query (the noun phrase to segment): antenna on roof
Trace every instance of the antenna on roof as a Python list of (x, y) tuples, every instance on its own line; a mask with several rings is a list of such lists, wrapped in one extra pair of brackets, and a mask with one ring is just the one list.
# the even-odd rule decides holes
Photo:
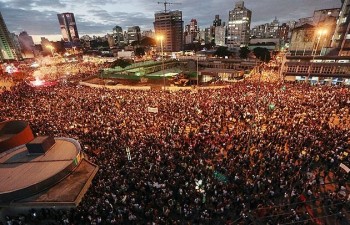
[(182, 4), (180, 3), (174, 3), (165, 1), (163, 2), (158, 2), (158, 4), (164, 4), (164, 9), (165, 9), (164, 11), (166, 14), (167, 10), (167, 5), (174, 4)]

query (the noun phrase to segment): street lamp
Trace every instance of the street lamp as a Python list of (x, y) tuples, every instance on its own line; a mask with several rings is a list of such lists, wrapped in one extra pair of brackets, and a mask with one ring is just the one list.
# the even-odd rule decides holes
[(309, 79), (311, 72), (312, 68), (316, 53), (317, 53), (317, 50), (322, 36), (327, 33), (327, 30), (323, 29), (319, 29), (321, 30), (318, 30), (317, 35), (318, 33), (317, 41), (315, 49), (315, 52), (313, 48), (312, 53), (312, 60), (308, 71), (308, 75), (306, 79), (305, 78), (306, 83)]
[(52, 56), (53, 58), (54, 56), (54, 47), (51, 45), (47, 45), (46, 48), (50, 49)]
[(199, 87), (199, 57), (197, 54), (197, 69), (196, 67), (197, 71), (196, 70), (197, 73), (197, 87)]
[(161, 45), (161, 53), (162, 67), (163, 83), (164, 83), (163, 86), (165, 92), (165, 81), (164, 66), (164, 61), (163, 54), (164, 56), (163, 47), (163, 39), (164, 39), (162, 35), (158, 36), (157, 35), (157, 40), (159, 40)]
[(315, 51), (313, 55), (314, 56), (315, 56), (320, 42), (322, 36), (327, 33), (327, 30), (323, 29), (320, 30), (316, 33), (318, 34), (316, 48), (315, 46)]

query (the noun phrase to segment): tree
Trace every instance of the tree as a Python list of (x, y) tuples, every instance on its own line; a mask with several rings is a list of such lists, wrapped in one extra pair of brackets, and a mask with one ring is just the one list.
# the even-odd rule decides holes
[(135, 56), (140, 57), (144, 56), (145, 54), (145, 49), (142, 47), (137, 47), (135, 50)]
[(214, 55), (219, 57), (223, 57), (230, 56), (231, 54), (230, 50), (229, 52), (228, 49), (228, 48), (223, 46), (219, 46), (221, 47), (218, 47)]
[(156, 40), (152, 38), (148, 37), (144, 37), (140, 42), (140, 45), (143, 46), (156, 46), (157, 44)]
[(129, 60), (124, 59), (120, 58), (121, 59), (117, 59), (115, 62), (114, 66), (118, 66), (122, 68), (124, 68), (130, 65), (131, 65), (131, 61)]
[(256, 49), (255, 47), (253, 51), (255, 56), (262, 61), (266, 62), (267, 63), (271, 60), (271, 56), (269, 50), (266, 48), (257, 47)]
[(136, 46), (139, 46), (140, 44), (140, 42), (138, 41), (133, 41), (129, 44), (134, 47)]
[(246, 46), (242, 47), (241, 47), (239, 51), (239, 54), (240, 58), (245, 59), (247, 59), (250, 52), (251, 52), (249, 48)]

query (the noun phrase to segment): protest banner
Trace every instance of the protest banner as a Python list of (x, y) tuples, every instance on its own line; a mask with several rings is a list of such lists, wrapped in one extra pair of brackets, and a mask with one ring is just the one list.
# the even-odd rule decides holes
[(158, 108), (156, 107), (149, 107), (148, 106), (147, 111), (153, 113), (158, 113)]

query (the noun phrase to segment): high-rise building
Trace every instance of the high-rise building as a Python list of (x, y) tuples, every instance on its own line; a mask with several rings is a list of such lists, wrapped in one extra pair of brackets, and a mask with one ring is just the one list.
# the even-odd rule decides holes
[(130, 44), (133, 42), (139, 42), (141, 39), (141, 30), (139, 26), (131, 26), (133, 27), (129, 27), (128, 30), (127, 37), (129, 45)]
[(337, 18), (338, 18), (340, 12), (340, 8), (328, 8), (330, 9), (325, 9), (315, 10), (312, 19), (314, 25), (318, 24), (324, 21), (330, 17)]
[(116, 46), (123, 46), (125, 44), (124, 37), (123, 29), (119, 26), (115, 26), (113, 29), (113, 33), (114, 41)]
[(214, 18), (213, 25), (214, 27), (221, 26), (222, 22), (222, 20), (221, 20), (219, 15), (215, 15), (215, 20)]
[(198, 32), (199, 34), (198, 24), (196, 19), (191, 19), (190, 23), (189, 24), (185, 26), (185, 44), (189, 44), (195, 42), (193, 41), (198, 41)]
[(108, 34), (106, 35), (107, 39), (108, 45), (111, 49), (112, 48), (116, 46), (115, 40), (113, 34)]
[(22, 53), (24, 58), (29, 58), (34, 56), (34, 47), (35, 45), (32, 37), (28, 35), (29, 34), (25, 31), (23, 31), (19, 34), (18, 38), (21, 48)]
[(215, 29), (215, 44), (218, 46), (225, 46), (225, 37), (226, 31), (225, 27), (221, 26), (216, 26)]
[[(215, 42), (217, 41), (215, 35), (216, 31), (216, 27), (225, 27), (225, 23), (222, 23), (222, 20), (221, 20), (219, 15), (215, 15), (215, 19), (213, 20), (213, 24), (214, 25), (210, 26), (210, 42), (215, 41)], [(226, 39), (226, 35), (225, 33), (225, 37)], [(226, 30), (225, 31), (226, 33)]]
[(285, 44), (288, 41), (289, 37), (290, 28), (288, 24), (287, 23), (283, 23), (281, 24), (283, 25), (279, 26), (278, 31), (278, 36)]
[(314, 11), (313, 17), (301, 18), (295, 25), (291, 33), (289, 50), (294, 52), (293, 54), (309, 54), (316, 55), (316, 53), (320, 55), (325, 54), (328, 50), (331, 44), (332, 37), (336, 29), (337, 22), (337, 18), (340, 10), (335, 8), (327, 9), (318, 10)]
[(189, 26), (190, 24), (190, 33), (194, 34), (195, 38), (196, 37), (198, 32), (199, 32), (198, 24), (196, 19), (191, 19)]
[(271, 23), (267, 23), (260, 25), (256, 26), (252, 29), (250, 33), (252, 38), (278, 38), (279, 24), (279, 22), (276, 17), (275, 18)]
[(41, 41), (40, 43), (42, 47), (42, 52), (46, 55), (52, 54), (51, 49), (46, 46), (49, 46), (51, 45), (52, 47), (52, 42), (50, 42), (47, 38), (43, 37), (41, 37)]
[(68, 43), (72, 46), (77, 45), (75, 44), (79, 43), (79, 37), (77, 28), (75, 18), (73, 13), (70, 13), (66, 12), (68, 13), (57, 14), (58, 19), (60, 26), (61, 31), (63, 38), (64, 41)]
[(154, 38), (154, 32), (151, 30), (144, 30), (143, 32), (142, 30), (141, 37), (145, 37)]
[(337, 19), (337, 12), (339, 12), (339, 9), (335, 9), (330, 9), (315, 10), (313, 17), (299, 19), (299, 22), (296, 24), (291, 33), (289, 50), (295, 55), (299, 54), (308, 55), (324, 55), (328, 50), (331, 44), (331, 40), (334, 33), (336, 29)]
[(0, 59), (1, 61), (6, 60), (18, 60), (22, 58), (22, 57), (15, 44), (13, 39), (12, 38), (12, 34), (10, 34), (8, 30), (4, 20), (0, 11)]
[(340, 49), (339, 50), (339, 55), (350, 55), (350, 0), (342, 0), (342, 4), (338, 19), (336, 28), (332, 40), (332, 47)]
[(161, 12), (155, 13), (155, 18), (154, 27), (156, 35), (156, 36), (160, 35), (163, 36), (163, 50), (167, 52), (172, 52), (181, 51), (183, 48), (183, 25), (184, 23), (182, 19), (182, 11), (176, 10), (177, 11), (173, 11)]
[[(12, 40), (14, 48), (15, 54), (16, 55), (20, 57), (21, 59), (22, 57), (21, 50), (21, 46), (20, 44), (18, 35), (17, 35), (14, 33), (10, 33), (10, 39)], [(19, 59), (18, 57), (17, 59)]]
[(227, 28), (227, 46), (230, 48), (238, 47), (242, 45), (247, 45), (249, 42), (250, 32), (251, 18), (252, 12), (244, 6), (244, 1), (240, 1), (235, 4), (235, 8), (233, 10), (229, 11), (229, 18)]

